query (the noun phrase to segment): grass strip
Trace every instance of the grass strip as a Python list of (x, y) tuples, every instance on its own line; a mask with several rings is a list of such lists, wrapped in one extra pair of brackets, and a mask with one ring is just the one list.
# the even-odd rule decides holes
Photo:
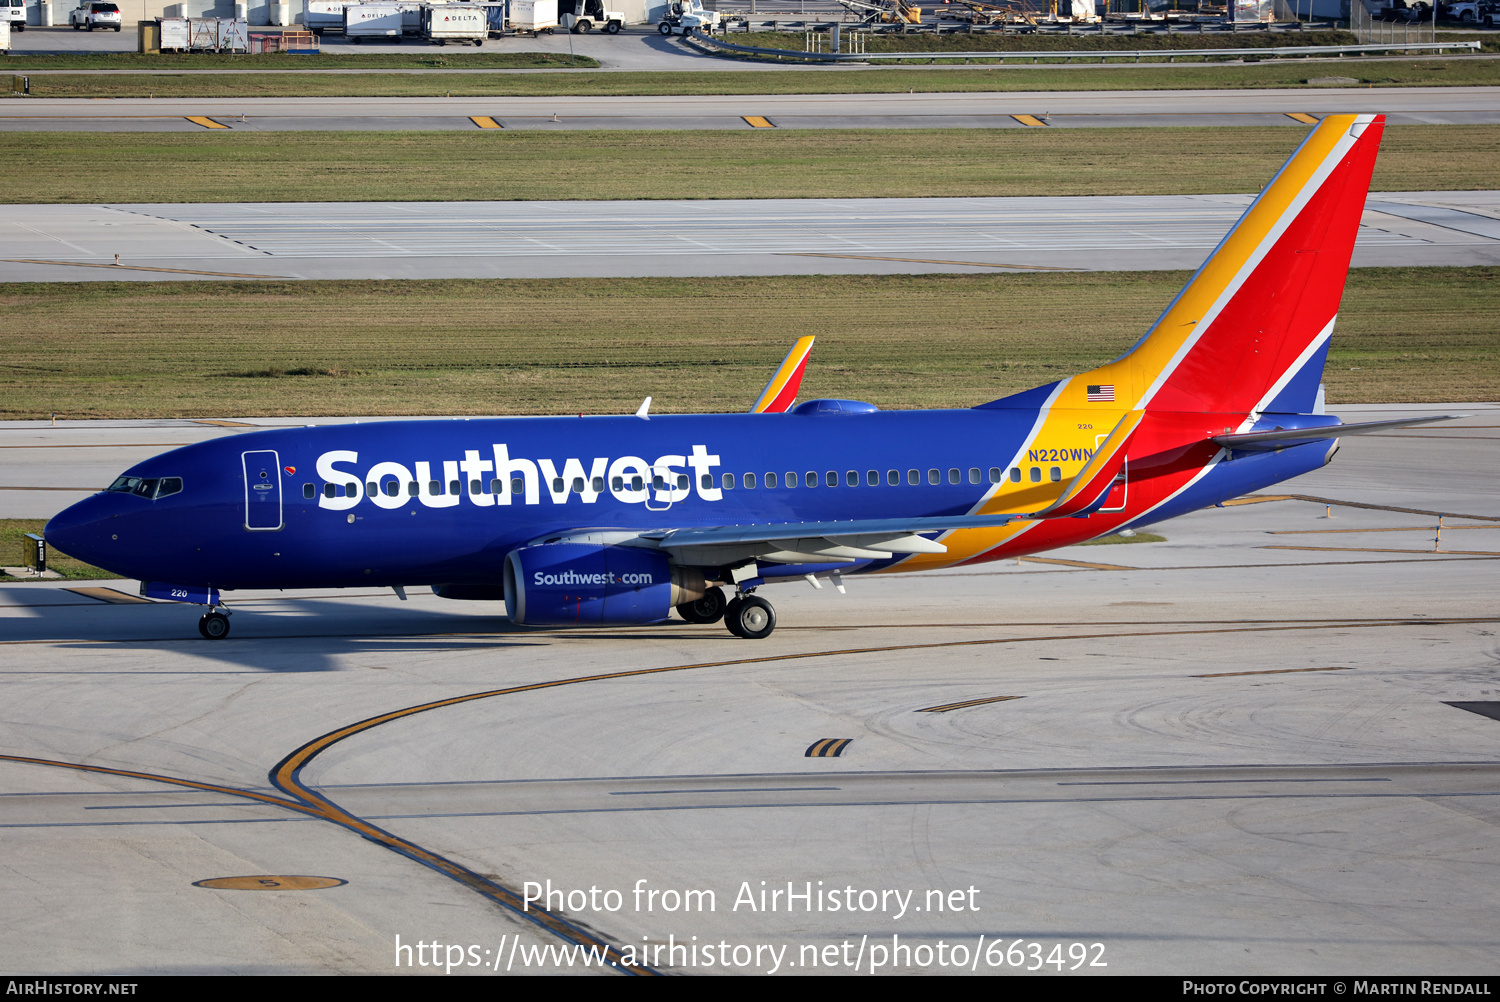
[(234, 72), (302, 72), (336, 69), (478, 69), (597, 68), (600, 64), (591, 57), (578, 55), (572, 64), (567, 54), (540, 52), (511, 52), (488, 50), (438, 53), (424, 47), (423, 51), (370, 54), (325, 54), (309, 57), (280, 54), (148, 53), (126, 52), (94, 53), (10, 53), (6, 61), (6, 70), (138, 70), (160, 72), (187, 70), (208, 70)]
[[(871, 93), (953, 93), (964, 92), (1306, 88), (1314, 78), (1345, 76), (1368, 88), (1418, 86), (1484, 86), (1500, 84), (1500, 60), (1487, 58), (1375, 59), (1354, 57), (1336, 60), (1280, 60), (1246, 64), (1219, 62), (1087, 65), (989, 65), (984, 68), (883, 67), (790, 70), (613, 72), (561, 71), (542, 73), (291, 73), (255, 72), (200, 74), (46, 74), (30, 77), (32, 97), (208, 98), (374, 96), (626, 96)], [(27, 70), (23, 59), (6, 65), (18, 74)]]
[[(1304, 136), (1305, 126), (1217, 128), (651, 131), (293, 132), (113, 133), (107, 143), (88, 133), (0, 132), (0, 203), (333, 201), (490, 200), (595, 198), (603, 178), (610, 197), (624, 199), (677, 198), (686, 190), (698, 198), (847, 197), (851, 192), (934, 197), (1021, 195), (1224, 193), (1239, 178), (1270, 178)], [(1388, 126), (1374, 179), (1375, 191), (1492, 188), (1500, 150), (1500, 125), (1451, 126)], [(412, 184), (418, 178), (441, 178), (440, 185)]]
[[(275, 415), (351, 415), (632, 413), (648, 394), (657, 413), (736, 411), (748, 406), (797, 333), (821, 335), (801, 395), (868, 399), (883, 408), (966, 407), (1082, 371), (1117, 357), (1148, 327), (1188, 276), (1183, 272), (680, 279), (12, 284), (0, 288), (0, 417), (140, 418)], [(1325, 376), (1330, 403), (1500, 399), (1500, 268), (1356, 269), (1351, 275)]]

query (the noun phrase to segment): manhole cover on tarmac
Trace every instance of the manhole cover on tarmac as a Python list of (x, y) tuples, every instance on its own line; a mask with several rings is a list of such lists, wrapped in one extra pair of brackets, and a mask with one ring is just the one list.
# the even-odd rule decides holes
[(194, 886), (215, 889), (248, 890), (310, 890), (341, 886), (347, 882), (343, 879), (319, 876), (297, 875), (250, 875), (212, 878), (194, 882)]

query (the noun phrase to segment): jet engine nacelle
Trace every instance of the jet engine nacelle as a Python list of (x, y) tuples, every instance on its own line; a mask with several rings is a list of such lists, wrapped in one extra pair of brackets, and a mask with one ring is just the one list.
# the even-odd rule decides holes
[(510, 552), (505, 559), (504, 580), (507, 614), (514, 624), (536, 626), (581, 626), (643, 624), (665, 620), (675, 606), (704, 597), (706, 586), (701, 570), (673, 566), (665, 554), (655, 550), (627, 546), (561, 542), (528, 546)]

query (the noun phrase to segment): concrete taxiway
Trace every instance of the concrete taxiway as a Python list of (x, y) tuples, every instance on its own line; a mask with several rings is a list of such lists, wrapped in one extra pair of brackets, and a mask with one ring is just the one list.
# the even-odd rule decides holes
[[(992, 198), (502, 202), (254, 203), (163, 205), (0, 206), (0, 281), (64, 281), (229, 278), (441, 278), (962, 272), (1041, 269), (1194, 269), (1240, 216), (1252, 195), (1195, 196), (1105, 196)], [(1370, 197), (1353, 259), (1356, 266), (1500, 264), (1500, 192), (1376, 192)]]
[[(437, 942), (464, 973), (584, 969), (577, 953), (536, 952), (601, 942), (665, 972), (1015, 971), (1015, 964), (1088, 973), (1490, 973), (1500, 937), (1490, 875), (1500, 860), (1500, 656), (1498, 648), (1500, 405), (1337, 407), (1350, 420), (1460, 410), (1465, 421), (1347, 440), (1333, 464), (1249, 503), (1198, 512), (1158, 527), (1166, 542), (1071, 548), (1024, 561), (902, 578), (850, 579), (847, 596), (798, 584), (767, 589), (782, 624), (766, 642), (733, 641), (720, 627), (661, 626), (577, 632), (511, 629), (495, 606), (369, 591), (233, 594), (234, 635), (219, 643), (196, 637), (194, 608), (131, 600), (131, 581), (0, 584), (0, 753), (5, 838), (0, 963), (9, 972), (430, 972), (433, 954), (397, 948)], [(151, 423), (0, 428), (0, 457), (69, 458), (91, 478), (151, 449), (237, 427)], [(557, 892), (547, 930), (506, 906), (550, 880)]]
[[(1032, 91), (900, 94), (595, 96), (524, 97), (286, 98), (117, 98), (109, 100), (34, 98), (0, 101), (0, 131), (120, 131), (453, 130), (477, 130), (486, 119), (485, 129), (502, 135), (507, 129), (748, 129), (755, 118), (769, 128), (1001, 128), (1277, 125), (1306, 127), (1310, 119), (1333, 113), (1383, 112), (1392, 124), (1493, 124), (1500, 121), (1500, 87), (1412, 87), (1374, 91), (1350, 88), (1136, 91)], [(1039, 124), (1028, 124), (1013, 116), (1027, 116)]]

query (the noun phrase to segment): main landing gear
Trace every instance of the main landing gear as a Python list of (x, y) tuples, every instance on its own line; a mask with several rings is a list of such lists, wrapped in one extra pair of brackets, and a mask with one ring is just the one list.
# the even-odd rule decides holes
[(198, 624), (199, 633), (206, 639), (215, 640), (226, 638), (230, 631), (230, 624), (227, 609), (222, 611), (216, 608), (201, 617)]
[(688, 622), (698, 624), (712, 624), (722, 619), (731, 634), (744, 639), (758, 640), (769, 636), (776, 626), (775, 610), (768, 601), (752, 594), (743, 593), (728, 601), (722, 588), (713, 587), (706, 590), (703, 598), (676, 607), (679, 614)]

